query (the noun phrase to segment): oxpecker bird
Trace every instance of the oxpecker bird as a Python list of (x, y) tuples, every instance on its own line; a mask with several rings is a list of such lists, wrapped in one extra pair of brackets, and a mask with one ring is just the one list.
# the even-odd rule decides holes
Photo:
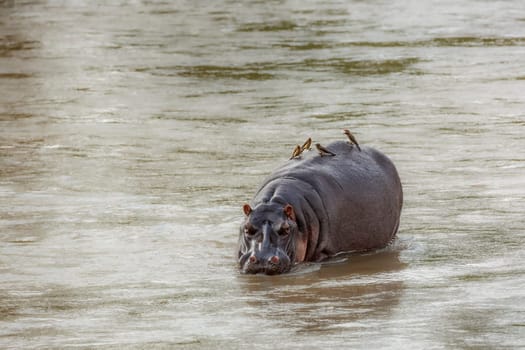
[(301, 146), (297, 145), (296, 146), (294, 149), (291, 157), (290, 160), (298, 157), (302, 152)]
[(322, 144), (317, 143), (316, 146), (319, 152), (319, 154), (321, 157), (325, 155), (335, 156), (336, 154), (330, 151), (321, 145)]
[(309, 150), (307, 151), (311, 150), (311, 147), (312, 139), (309, 137), (304, 143), (301, 148), (301, 151)]
[(356, 139), (352, 133), (347, 129), (344, 129), (344, 134), (347, 136), (350, 141), (350, 143), (355, 145), (360, 152), (361, 150), (361, 149)]

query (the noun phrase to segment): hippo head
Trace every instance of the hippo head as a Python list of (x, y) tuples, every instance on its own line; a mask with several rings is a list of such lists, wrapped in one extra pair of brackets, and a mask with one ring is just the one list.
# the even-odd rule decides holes
[(242, 207), (245, 215), (245, 219), (240, 229), (238, 257), (241, 271), (250, 274), (263, 273), (270, 275), (280, 274), (289, 271), (296, 260), (296, 246), (295, 242), (298, 230), (293, 207), (287, 203), (287, 205), (263, 203), (258, 205), (253, 210), (247, 203)]

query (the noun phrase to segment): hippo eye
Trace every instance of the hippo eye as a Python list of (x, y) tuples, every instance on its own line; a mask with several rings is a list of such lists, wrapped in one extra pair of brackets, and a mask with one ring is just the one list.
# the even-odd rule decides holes
[(279, 235), (281, 236), (285, 236), (289, 234), (290, 232), (290, 226), (287, 224), (283, 224), (278, 232)]
[(244, 234), (248, 236), (253, 236), (256, 232), (256, 230), (250, 225), (246, 225), (244, 228)]

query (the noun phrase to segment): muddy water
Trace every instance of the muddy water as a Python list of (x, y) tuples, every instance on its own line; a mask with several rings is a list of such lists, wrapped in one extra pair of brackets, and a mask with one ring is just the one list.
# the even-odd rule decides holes
[[(276, 348), (516, 349), (525, 346), (525, 218), (525, 14), (522, 2), (452, 1), (349, 1), (155, 2), (29, 1), (1, 1), (0, 5), (0, 347), (7, 349), (36, 348)], [(341, 138), (343, 128), (350, 127), (361, 143), (381, 149), (395, 161), (404, 184), (405, 204), (398, 240), (384, 251), (319, 265), (305, 265), (290, 275), (271, 277), (239, 275), (234, 256), (242, 204), (249, 200), (264, 176), (288, 158), (294, 145), (309, 136), (324, 143)]]

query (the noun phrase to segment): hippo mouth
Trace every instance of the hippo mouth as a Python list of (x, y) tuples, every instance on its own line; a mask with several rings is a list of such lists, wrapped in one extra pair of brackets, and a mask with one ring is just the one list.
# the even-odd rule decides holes
[(259, 274), (274, 275), (286, 273), (291, 270), (291, 261), (289, 257), (281, 251), (278, 250), (275, 254), (272, 254), (261, 257), (253, 253), (249, 253), (242, 256), (239, 260), (241, 271), (246, 274)]

